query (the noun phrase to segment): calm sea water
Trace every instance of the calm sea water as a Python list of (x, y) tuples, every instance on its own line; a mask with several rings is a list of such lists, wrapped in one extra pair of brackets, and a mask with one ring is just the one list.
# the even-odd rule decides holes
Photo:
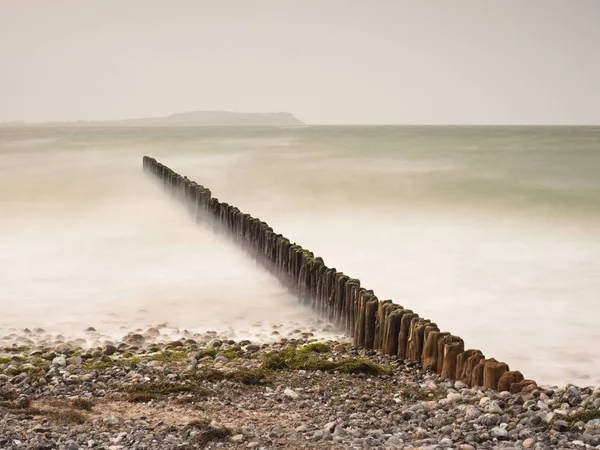
[(252, 320), (300, 320), (305, 314), (269, 275), (248, 261), (241, 252), (193, 225), (179, 204), (172, 204), (141, 171), (141, 158), (146, 153), (211, 189), (214, 195), (266, 221), (278, 231), (324, 258), (327, 264), (359, 279), (382, 299), (391, 298), (466, 340), (466, 345), (503, 360), (529, 377), (548, 383), (600, 384), (600, 127), (305, 127), (293, 128), (0, 128), (0, 331), (15, 327), (44, 325), (48, 327), (131, 326), (161, 320), (193, 328), (225, 323), (242, 328)]

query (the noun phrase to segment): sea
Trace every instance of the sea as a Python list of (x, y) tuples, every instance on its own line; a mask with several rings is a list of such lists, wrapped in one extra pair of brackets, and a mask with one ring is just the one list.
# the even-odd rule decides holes
[(476, 348), (545, 385), (600, 385), (600, 127), (372, 126), (303, 126), (299, 127), (62, 127), (0, 127), (0, 344), (7, 343), (23, 328), (42, 327), (55, 333), (75, 333), (89, 326), (122, 336), (126, 330), (166, 322), (183, 330), (225, 327), (234, 333), (288, 323), (302, 325), (308, 314), (282, 286), (238, 248), (194, 223), (182, 206), (172, 201), (142, 170), (142, 157), (147, 154), (212, 190), (213, 195), (268, 223), (274, 230), (322, 257), (327, 265), (358, 279), (381, 299), (392, 299), (463, 339), (467, 348)]

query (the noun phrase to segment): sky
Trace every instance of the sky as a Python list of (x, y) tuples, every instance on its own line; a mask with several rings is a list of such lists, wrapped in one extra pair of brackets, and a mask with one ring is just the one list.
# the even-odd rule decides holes
[(600, 124), (600, 0), (474, 0), (405, 1), (273, 0), (0, 0), (0, 121), (110, 120), (167, 115), (178, 111), (221, 110), (244, 112), (290, 112), (309, 124)]

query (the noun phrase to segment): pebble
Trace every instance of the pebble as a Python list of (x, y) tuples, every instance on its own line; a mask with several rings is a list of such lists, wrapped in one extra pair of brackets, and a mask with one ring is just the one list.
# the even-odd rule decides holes
[(291, 389), (290, 388), (286, 388), (284, 391), (284, 395), (293, 399), (297, 399), (299, 398), (299, 394), (298, 394)]
[(109, 356), (114, 354), (117, 350), (117, 349), (114, 345), (108, 344), (103, 347), (102, 352), (105, 355)]

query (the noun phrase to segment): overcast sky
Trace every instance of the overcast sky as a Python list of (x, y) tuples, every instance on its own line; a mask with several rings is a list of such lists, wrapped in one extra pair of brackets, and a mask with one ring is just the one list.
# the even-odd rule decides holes
[(243, 0), (0, 0), (0, 121), (23, 120), (27, 121), (128, 118), (166, 115), (174, 112), (196, 110), (227, 110), (245, 112), (289, 111), (308, 123), (381, 124), (391, 123), (496, 124), (600, 124), (600, 0), (429, 1)]

